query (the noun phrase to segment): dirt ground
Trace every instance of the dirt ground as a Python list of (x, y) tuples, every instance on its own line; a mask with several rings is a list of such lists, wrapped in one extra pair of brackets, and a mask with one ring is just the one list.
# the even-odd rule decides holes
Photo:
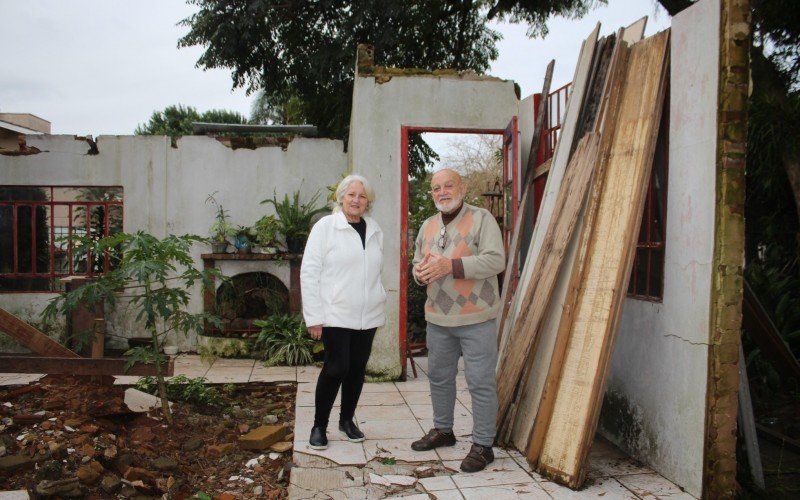
[[(292, 451), (243, 450), (238, 442), (239, 437), (265, 424), (284, 424), (293, 429), (295, 383), (257, 383), (232, 385), (220, 392), (225, 399), (221, 407), (202, 407), (186, 404), (173, 404), (173, 424), (168, 426), (159, 411), (135, 414), (124, 403), (124, 387), (109, 385), (100, 380), (83, 377), (48, 376), (28, 386), (0, 387), (0, 491), (27, 489), (33, 498), (63, 497), (106, 498), (162, 498), (164, 494), (176, 499), (192, 498), (211, 499), (286, 498)], [(289, 445), (292, 439), (290, 434), (276, 448)]]

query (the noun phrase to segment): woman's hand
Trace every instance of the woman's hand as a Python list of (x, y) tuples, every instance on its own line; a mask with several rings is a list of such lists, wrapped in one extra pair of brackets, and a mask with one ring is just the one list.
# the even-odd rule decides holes
[(321, 339), (322, 331), (322, 325), (315, 325), (313, 326), (308, 326), (307, 329), (310, 336), (315, 340), (319, 340)]

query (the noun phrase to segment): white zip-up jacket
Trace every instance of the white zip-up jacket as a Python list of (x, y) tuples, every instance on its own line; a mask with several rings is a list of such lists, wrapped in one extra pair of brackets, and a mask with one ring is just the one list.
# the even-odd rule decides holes
[(360, 236), (348, 223), (342, 211), (321, 218), (312, 228), (304, 252), (300, 275), (303, 313), (306, 325), (313, 326), (339, 327), (360, 330), (370, 329), (384, 325), (386, 294), (381, 282), (382, 260), (382, 231), (374, 219), (365, 216), (366, 226), (365, 246), (363, 248)]

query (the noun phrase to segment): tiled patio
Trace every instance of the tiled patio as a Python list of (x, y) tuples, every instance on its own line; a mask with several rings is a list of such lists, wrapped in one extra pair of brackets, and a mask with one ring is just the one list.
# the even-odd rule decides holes
[[(471, 474), (461, 473), (458, 465), (470, 447), (471, 405), (463, 373), (459, 371), (455, 426), (458, 442), (456, 446), (425, 452), (413, 452), (409, 444), (424, 434), (432, 425), (429, 387), (426, 376), (427, 358), (418, 359), (420, 377), (403, 382), (366, 384), (356, 414), (357, 423), (368, 438), (362, 443), (351, 443), (343, 439), (334, 426), (329, 429), (330, 446), (324, 451), (310, 450), (307, 442), (313, 420), (315, 383), (319, 367), (265, 367), (253, 360), (218, 359), (210, 365), (191, 355), (181, 355), (175, 361), (175, 373), (193, 377), (206, 377), (211, 383), (232, 383), (290, 381), (298, 383), (293, 461), (296, 465), (291, 472), (290, 498), (385, 498), (389, 497), (455, 499), (555, 498), (560, 499), (599, 497), (610, 499), (694, 498), (649, 468), (638, 464), (601, 438), (596, 439), (589, 456), (587, 488), (577, 492), (548, 481), (530, 469), (525, 459), (518, 451), (495, 448), (495, 461), (482, 472)], [(26, 384), (40, 377), (36, 375), (1, 374), (0, 385)], [(129, 384), (137, 377), (117, 377), (117, 383)], [(337, 422), (338, 399), (330, 421)]]

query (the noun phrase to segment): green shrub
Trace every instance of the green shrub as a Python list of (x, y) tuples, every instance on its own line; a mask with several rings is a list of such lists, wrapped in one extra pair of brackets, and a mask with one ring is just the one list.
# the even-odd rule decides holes
[[(189, 378), (184, 375), (178, 375), (166, 381), (167, 398), (171, 401), (218, 407), (223, 405), (224, 401), (220, 394), (216, 389), (205, 384), (205, 377)], [(154, 377), (143, 377), (135, 385), (136, 389), (154, 395), (158, 394), (157, 382)]]
[(256, 350), (263, 352), (263, 357), (267, 366), (282, 365), (293, 366), (313, 363), (313, 354), (319, 350), (318, 342), (311, 338), (308, 334), (302, 317), (298, 315), (282, 314), (284, 315), (273, 315), (264, 320), (256, 320), (252, 323), (261, 328), (254, 344)]

